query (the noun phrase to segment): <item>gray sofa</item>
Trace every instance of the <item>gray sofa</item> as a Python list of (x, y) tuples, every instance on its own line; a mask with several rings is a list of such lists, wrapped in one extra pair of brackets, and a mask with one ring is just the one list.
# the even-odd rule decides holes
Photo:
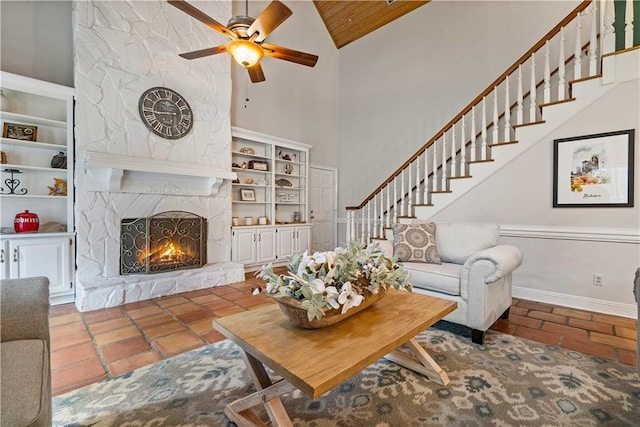
[[(436, 223), (435, 239), (437, 251), (443, 264), (434, 264), (419, 262), (403, 262), (404, 267), (410, 272), (410, 280), (415, 292), (455, 301), (458, 305), (457, 309), (448, 315), (445, 320), (470, 327), (473, 343), (483, 344), (485, 333), (499, 317), (507, 318), (512, 301), (512, 272), (523, 262), (523, 255), (519, 248), (511, 245), (497, 244), (500, 229), (497, 223)], [(393, 254), (393, 230), (387, 229), (386, 239), (378, 241), (387, 256)], [(413, 221), (418, 223), (427, 221)]]
[(49, 280), (43, 277), (9, 279), (0, 281), (0, 313), (1, 391), (1, 426), (21, 427), (26, 426), (51, 426), (51, 392), (49, 315)]

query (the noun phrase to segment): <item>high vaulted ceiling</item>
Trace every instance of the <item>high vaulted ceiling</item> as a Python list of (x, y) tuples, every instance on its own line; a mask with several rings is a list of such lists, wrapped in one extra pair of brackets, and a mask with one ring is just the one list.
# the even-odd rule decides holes
[(396, 0), (389, 3), (385, 0), (312, 0), (337, 48), (340, 48), (356, 40), (419, 7), (429, 2), (430, 0), (413, 1), (409, 0)]

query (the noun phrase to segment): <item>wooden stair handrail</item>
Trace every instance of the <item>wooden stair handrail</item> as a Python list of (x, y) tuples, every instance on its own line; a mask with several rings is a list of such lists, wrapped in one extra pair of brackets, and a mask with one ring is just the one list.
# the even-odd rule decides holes
[(481, 100), (489, 94), (509, 76), (530, 58), (532, 54), (536, 52), (557, 34), (581, 12), (587, 8), (592, 2), (592, 0), (584, 0), (558, 24), (544, 36), (532, 47), (516, 61), (492, 83), (472, 101), (459, 113), (419, 149), (367, 197), (357, 206), (348, 206), (344, 208), (347, 210), (357, 210), (361, 209), (371, 200), (387, 185), (392, 182), (395, 177), (399, 175), (430, 146), (443, 135), (475, 106), (479, 104)]

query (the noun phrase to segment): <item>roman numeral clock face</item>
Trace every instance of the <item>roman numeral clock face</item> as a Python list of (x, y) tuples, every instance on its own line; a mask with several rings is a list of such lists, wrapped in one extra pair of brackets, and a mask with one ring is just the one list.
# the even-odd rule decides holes
[(192, 127), (193, 123), (193, 117), (191, 108), (184, 98), (176, 92), (170, 89), (162, 87), (154, 87), (144, 92), (139, 101), (139, 112), (143, 122), (154, 133), (164, 138), (171, 139), (178, 139), (188, 134)]

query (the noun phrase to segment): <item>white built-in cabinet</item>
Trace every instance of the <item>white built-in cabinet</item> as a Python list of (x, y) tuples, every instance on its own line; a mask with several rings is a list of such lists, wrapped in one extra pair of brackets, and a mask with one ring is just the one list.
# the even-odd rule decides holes
[(236, 223), (232, 223), (232, 260), (244, 264), (248, 269), (257, 268), (267, 263), (285, 264), (292, 254), (309, 250), (310, 246), (310, 230), (308, 206), (309, 145), (234, 127), (232, 131), (232, 169), (239, 178), (232, 185), (232, 215)]
[[(0, 82), (2, 97), (0, 124), (3, 130), (0, 146), (4, 159), (0, 167), (2, 191), (0, 195), (1, 228), (0, 239), (0, 278), (17, 278), (37, 276), (46, 276), (50, 282), (50, 299), (52, 304), (74, 302), (73, 269), (73, 258), (75, 236), (73, 218), (73, 171), (74, 159), (73, 120), (73, 88), (34, 79), (2, 71)], [(13, 224), (15, 215), (26, 210), (39, 215), (40, 231), (32, 233), (15, 233)], [(5, 134), (6, 124), (35, 127), (37, 137), (33, 140), (19, 133)], [(67, 160), (67, 168), (52, 168), (52, 158), (63, 153)], [(54, 191), (56, 180), (66, 182), (66, 194)], [(12, 170), (14, 182), (9, 186)]]

